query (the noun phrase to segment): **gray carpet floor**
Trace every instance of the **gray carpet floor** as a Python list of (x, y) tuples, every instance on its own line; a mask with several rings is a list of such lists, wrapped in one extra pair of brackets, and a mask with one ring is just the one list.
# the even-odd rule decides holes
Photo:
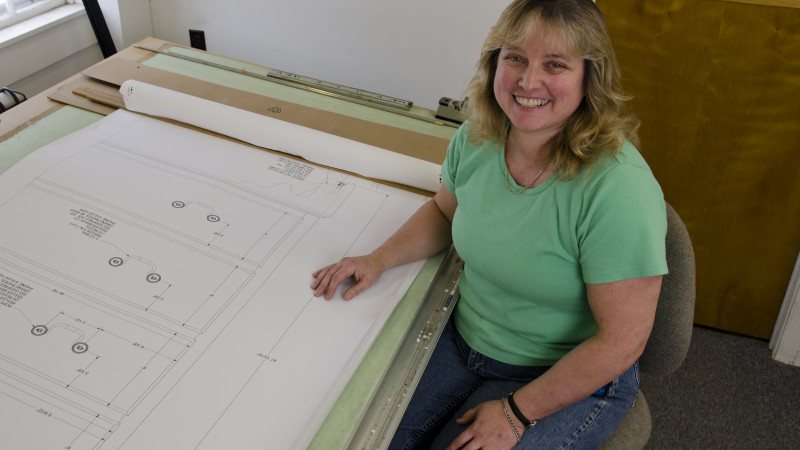
[(695, 327), (688, 355), (680, 369), (672, 375), (661, 377), (641, 373), (641, 388), (651, 409), (653, 430), (647, 449), (800, 449), (800, 367), (783, 364), (772, 359), (767, 341), (734, 335), (701, 327)]

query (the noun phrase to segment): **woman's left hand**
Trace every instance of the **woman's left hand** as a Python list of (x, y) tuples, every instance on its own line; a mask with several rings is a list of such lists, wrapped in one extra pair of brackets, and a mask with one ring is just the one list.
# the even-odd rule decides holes
[[(477, 449), (510, 449), (517, 444), (517, 438), (511, 427), (505, 415), (501, 402), (497, 400), (483, 403), (471, 409), (456, 421), (462, 425), (471, 424), (468, 428), (463, 432), (448, 446), (446, 450), (464, 449), (468, 450)], [(516, 422), (517, 431), (522, 435), (525, 430), (523, 425), (511, 416)]]

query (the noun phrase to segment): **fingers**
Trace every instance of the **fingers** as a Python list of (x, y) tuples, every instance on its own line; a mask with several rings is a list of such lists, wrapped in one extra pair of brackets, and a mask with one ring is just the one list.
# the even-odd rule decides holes
[(324, 295), (325, 300), (330, 300), (335, 293), (340, 283), (353, 274), (345, 269), (341, 262), (324, 267), (313, 274), (315, 278), (311, 286), (314, 291), (314, 295), (318, 297)]
[(464, 425), (469, 425), (446, 449), (450, 450), (461, 449), (467, 450), (478, 449), (510, 449), (517, 443), (517, 437), (508, 424), (499, 401), (491, 401), (479, 405), (469, 410), (460, 418), (456, 419), (457, 423)]
[(315, 278), (310, 286), (314, 291), (314, 295), (318, 297), (324, 295), (325, 300), (330, 300), (335, 294), (339, 286), (346, 280), (351, 277), (355, 280), (355, 284), (347, 289), (343, 294), (344, 300), (350, 300), (374, 284), (381, 275), (382, 270), (380, 264), (370, 257), (361, 257), (351, 258), (347, 257), (336, 263), (318, 270), (311, 275)]
[(462, 425), (468, 424), (472, 422), (475, 418), (476, 412), (475, 408), (468, 410), (461, 418), (456, 419), (456, 422)]
[(344, 300), (348, 301), (352, 299), (375, 284), (376, 281), (380, 278), (381, 274), (373, 272), (360, 272), (358, 271), (353, 274), (356, 283), (345, 291), (343, 295)]
[(330, 272), (330, 279), (328, 287), (325, 293), (325, 299), (330, 300), (335, 294), (340, 284), (355, 274), (354, 269), (340, 265), (336, 265)]
[[(311, 284), (311, 288), (315, 290), (315, 296), (320, 296), (326, 285), (322, 282), (326, 280), (326, 275), (334, 268), (335, 264), (333, 264), (317, 270), (311, 275), (314, 279)], [(327, 280), (331, 280), (329, 274)]]
[(353, 298), (365, 290), (368, 286), (363, 281), (358, 283), (357, 283), (348, 289), (343, 293), (343, 299), (347, 301), (351, 300)]
[[(463, 448), (467, 444), (473, 439), (471, 429), (467, 429), (456, 437), (456, 439), (448, 446), (446, 450), (454, 450)], [(461, 425), (465, 425), (473, 422), (476, 416), (476, 409), (474, 408), (468, 411), (461, 417), (455, 420)]]

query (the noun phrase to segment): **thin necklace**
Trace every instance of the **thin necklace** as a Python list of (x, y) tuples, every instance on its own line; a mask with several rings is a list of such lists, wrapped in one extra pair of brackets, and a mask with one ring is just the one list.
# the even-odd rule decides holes
[(509, 193), (514, 194), (520, 194), (526, 191), (534, 186), (539, 179), (549, 167), (551, 160), (549, 157), (545, 165), (530, 183), (522, 188), (521, 190), (516, 191), (512, 190), (509, 184), (509, 179), (508, 164), (505, 165), (505, 185)]

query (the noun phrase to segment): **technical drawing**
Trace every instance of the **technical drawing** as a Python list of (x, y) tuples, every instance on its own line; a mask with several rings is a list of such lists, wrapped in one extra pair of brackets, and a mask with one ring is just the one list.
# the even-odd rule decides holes
[[(0, 314), (0, 335), (4, 341), (18, 343), (12, 348), (4, 346), (0, 361), (0, 378), (18, 393), (10, 397), (18, 401), (3, 406), (16, 409), (18, 415), (41, 415), (40, 410), (48, 411), (48, 417), (68, 422), (80, 429), (90, 430), (98, 422), (117, 423), (135, 407), (191, 346), (193, 341), (189, 337), (177, 335), (161, 327), (111, 309), (101, 310), (79, 294), (67, 291), (33, 275), (19, 270), (6, 261), (0, 261), (0, 270), (5, 284), (23, 284), (30, 287), (26, 294), (18, 298), (12, 307)], [(106, 436), (109, 430), (104, 430), (99, 436)], [(36, 398), (24, 402), (25, 397)]]
[[(423, 197), (118, 110), (96, 126), (37, 151), (0, 178), (0, 394), (1, 430), (8, 448), (116, 449), (252, 447), (266, 439), (280, 448), (303, 447), (334, 399), (422, 263), (410, 265), (386, 273), (372, 292), (350, 303), (313, 297), (308, 286), (313, 269), (345, 255), (365, 252), (379, 244), (425, 201)], [(298, 386), (309, 403), (295, 401)]]

